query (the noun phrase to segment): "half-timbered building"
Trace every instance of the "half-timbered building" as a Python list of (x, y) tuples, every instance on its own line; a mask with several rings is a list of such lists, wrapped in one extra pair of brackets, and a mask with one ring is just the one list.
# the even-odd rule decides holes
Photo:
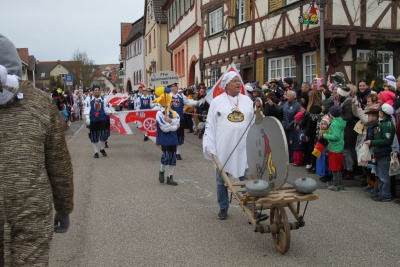
[[(201, 65), (207, 84), (212, 85), (231, 62), (235, 62), (244, 80), (250, 82), (257, 80), (261, 83), (274, 78), (292, 77), (299, 81), (311, 81), (314, 77), (321, 76), (320, 61), (320, 54), (325, 57), (325, 77), (337, 71), (343, 72), (347, 81), (354, 81), (360, 78), (357, 74), (358, 68), (364, 68), (366, 64), (357, 64), (367, 61), (371, 47), (371, 41), (378, 38), (386, 40), (385, 45), (377, 52), (385, 59), (380, 62), (380, 76), (399, 73), (400, 21), (400, 1), (370, 0), (357, 0), (351, 1), (339, 0), (313, 1), (291, 0), (203, 0), (201, 9), (203, 25), (203, 41), (202, 52), (204, 65)], [(324, 52), (320, 52), (320, 10), (316, 2), (326, 2), (324, 15)]]

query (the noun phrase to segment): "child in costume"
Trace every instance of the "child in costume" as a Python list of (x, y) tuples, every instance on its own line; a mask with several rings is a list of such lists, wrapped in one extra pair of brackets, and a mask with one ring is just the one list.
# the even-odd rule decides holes
[(157, 103), (161, 105), (160, 109), (157, 113), (156, 117), (157, 125), (156, 144), (161, 146), (162, 153), (161, 160), (161, 165), (159, 173), (159, 182), (163, 184), (165, 179), (164, 175), (165, 171), (165, 166), (168, 165), (168, 169), (167, 184), (175, 186), (179, 184), (173, 180), (173, 172), (176, 165), (177, 155), (177, 150), (178, 140), (177, 131), (180, 126), (180, 119), (179, 115), (175, 111), (171, 110), (170, 103), (171, 105), (172, 96), (169, 94), (171, 89), (167, 87), (160, 95), (158, 98), (152, 101), (153, 103)]
[[(329, 142), (325, 139), (320, 137), (318, 140), (312, 153), (317, 159), (316, 162), (316, 174), (320, 175), (320, 181), (322, 182), (326, 182), (332, 180), (332, 172), (329, 170), (328, 165), (328, 155), (326, 147), (327, 147), (328, 143)], [(320, 123), (319, 136), (321, 136), (324, 134), (328, 134), (329, 132), (330, 119), (328, 115), (326, 115), (321, 119)]]

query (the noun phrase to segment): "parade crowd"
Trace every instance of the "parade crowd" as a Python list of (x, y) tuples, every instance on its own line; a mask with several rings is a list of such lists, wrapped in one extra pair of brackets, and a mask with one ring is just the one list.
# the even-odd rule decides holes
[[(261, 85), (257, 82), (244, 84), (247, 95), (253, 102), (253, 108), (261, 110), (264, 116), (274, 116), (280, 121), (285, 132), (289, 154), (289, 161), (293, 166), (306, 168), (309, 172), (318, 174), (321, 181), (326, 183), (329, 190), (338, 191), (344, 189), (343, 180), (353, 180), (357, 175), (362, 178), (361, 185), (363, 190), (372, 194), (374, 200), (386, 202), (396, 197), (396, 184), (395, 175), (389, 175), (390, 163), (399, 151), (398, 139), (400, 132), (397, 119), (400, 106), (400, 80), (391, 75), (386, 76), (383, 88), (371, 88), (368, 80), (362, 79), (356, 85), (345, 81), (343, 73), (338, 72), (332, 75), (333, 82), (327, 84), (320, 78), (315, 78), (312, 83), (306, 82), (298, 83), (293, 78), (274, 79)], [(207, 88), (204, 83), (187, 88), (178, 88), (177, 84), (169, 85), (172, 90), (171, 109), (178, 113), (180, 125), (176, 130), (178, 138), (175, 154), (177, 160), (181, 160), (180, 146), (184, 143), (184, 130), (203, 139), (209, 106), (204, 100), (200, 106), (197, 102), (204, 99), (211, 87)], [(59, 109), (64, 115), (67, 127), (70, 119), (82, 119), (82, 108), (91, 91), (87, 91), (82, 97), (77, 91), (73, 94), (67, 92), (65, 96), (55, 89), (52, 96)], [(152, 109), (156, 106), (154, 102), (157, 97), (151, 88), (140, 87), (135, 91), (130, 91), (127, 101), (111, 108), (115, 111)], [(165, 163), (159, 171), (164, 172)], [(148, 141), (146, 132), (143, 140)], [(104, 154), (104, 146), (100, 151)]]

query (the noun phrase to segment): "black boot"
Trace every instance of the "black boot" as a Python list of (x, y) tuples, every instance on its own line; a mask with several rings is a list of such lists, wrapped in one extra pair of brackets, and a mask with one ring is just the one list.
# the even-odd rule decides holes
[(168, 176), (167, 179), (167, 184), (169, 185), (173, 185), (174, 186), (178, 185), (177, 182), (176, 183), (173, 179), (173, 176), (171, 175), (172, 176)]
[(160, 170), (159, 175), (159, 181), (160, 183), (164, 183), (164, 179), (165, 181), (164, 177), (164, 173), (166, 172), (161, 172)]
[(108, 143), (106, 140), (105, 144), (105, 148), (109, 148)]
[(101, 152), (101, 153), (105, 158), (107, 155), (107, 154), (105, 150), (103, 149), (99, 151)]

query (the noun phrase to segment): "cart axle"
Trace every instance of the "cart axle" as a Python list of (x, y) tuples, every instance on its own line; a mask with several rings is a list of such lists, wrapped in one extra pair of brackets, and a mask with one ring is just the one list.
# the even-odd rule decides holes
[[(270, 225), (257, 225), (255, 229), (254, 228), (254, 232), (265, 233), (269, 233), (278, 234), (281, 226), (280, 224), (274, 224)], [(291, 230), (296, 230), (305, 225), (304, 221), (300, 222), (295, 222), (289, 223), (290, 229)]]

